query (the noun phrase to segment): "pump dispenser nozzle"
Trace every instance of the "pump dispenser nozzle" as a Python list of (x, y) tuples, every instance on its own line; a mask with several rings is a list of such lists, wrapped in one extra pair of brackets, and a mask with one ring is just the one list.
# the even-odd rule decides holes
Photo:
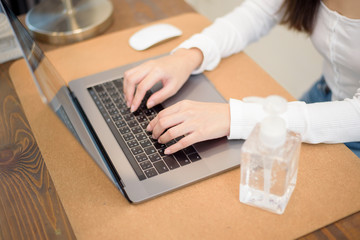
[(271, 148), (276, 148), (283, 145), (285, 141), (286, 137), (286, 124), (284, 120), (280, 115), (285, 112), (287, 107), (287, 103), (285, 99), (279, 96), (273, 95), (267, 97), (263, 103), (264, 110), (268, 115), (262, 120), (260, 130), (260, 139), (265, 146)]

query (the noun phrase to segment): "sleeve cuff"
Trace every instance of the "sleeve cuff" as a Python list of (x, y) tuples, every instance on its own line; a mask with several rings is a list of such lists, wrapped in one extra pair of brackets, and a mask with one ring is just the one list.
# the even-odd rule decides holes
[(216, 46), (214, 42), (210, 38), (205, 35), (201, 34), (196, 34), (191, 37), (191, 38), (187, 40), (182, 43), (171, 52), (172, 53), (176, 51), (177, 49), (182, 48), (189, 49), (193, 48), (197, 48), (201, 50), (203, 54), (203, 61), (200, 67), (196, 69), (191, 73), (193, 74), (197, 74), (201, 73), (206, 70), (210, 71), (214, 69), (219, 63), (221, 59), (219, 51)]
[(245, 103), (242, 101), (234, 99), (230, 99), (229, 104), (230, 102), (230, 115), (231, 119), (230, 126), (230, 134), (227, 139), (246, 139), (249, 135), (253, 129), (256, 124), (263, 119), (265, 115), (263, 109), (262, 105), (258, 103)]
[(299, 133), (302, 137), (302, 140), (304, 140), (304, 136), (306, 136), (307, 130), (307, 126), (309, 121), (308, 116), (307, 106), (305, 102), (297, 101), (292, 101), (294, 102), (289, 102), (287, 105), (287, 112), (282, 115), (287, 124), (287, 128), (292, 131)]
[[(247, 139), (252, 130), (258, 122), (259, 122), (264, 118), (266, 114), (263, 109), (262, 104), (256, 103), (246, 103), (240, 100), (230, 99), (230, 114), (231, 118), (230, 129), (230, 134), (227, 139)], [(288, 129), (295, 132), (300, 133), (303, 138), (306, 134), (307, 130), (308, 121), (306, 105), (304, 102), (294, 101), (296, 102), (289, 102), (288, 107), (286, 112), (283, 116), (287, 124)]]

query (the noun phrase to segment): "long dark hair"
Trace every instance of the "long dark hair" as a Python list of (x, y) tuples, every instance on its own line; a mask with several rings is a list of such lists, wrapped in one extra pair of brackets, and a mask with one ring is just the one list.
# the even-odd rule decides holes
[(282, 11), (284, 11), (283, 19), (281, 21), (282, 24), (288, 25), (290, 29), (294, 29), (299, 31), (303, 31), (311, 35), (314, 25), (314, 24), (320, 3), (321, 0), (285, 0), (281, 8)]

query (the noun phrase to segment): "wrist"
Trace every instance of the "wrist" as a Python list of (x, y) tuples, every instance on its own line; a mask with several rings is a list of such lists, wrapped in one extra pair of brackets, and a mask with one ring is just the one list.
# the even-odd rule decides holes
[(192, 72), (196, 69), (199, 68), (202, 63), (203, 59), (203, 54), (201, 50), (197, 48), (192, 48), (188, 49), (182, 48), (178, 48), (173, 54), (174, 56), (179, 57), (182, 59), (182, 64), (186, 64), (188, 72), (190, 73)]

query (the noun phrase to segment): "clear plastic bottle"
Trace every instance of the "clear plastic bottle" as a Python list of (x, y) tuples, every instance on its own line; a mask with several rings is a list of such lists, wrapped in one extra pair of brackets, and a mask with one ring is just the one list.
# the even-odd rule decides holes
[(295, 187), (297, 176), (299, 153), (300, 155), (301, 138), (300, 134), (292, 132), (286, 129), (286, 123), (280, 115), (286, 111), (286, 100), (278, 96), (270, 96), (264, 100), (264, 111), (268, 114), (261, 123), (257, 124), (241, 149), (241, 169), (240, 192), (240, 202), (257, 207), (279, 214), (283, 213)]

